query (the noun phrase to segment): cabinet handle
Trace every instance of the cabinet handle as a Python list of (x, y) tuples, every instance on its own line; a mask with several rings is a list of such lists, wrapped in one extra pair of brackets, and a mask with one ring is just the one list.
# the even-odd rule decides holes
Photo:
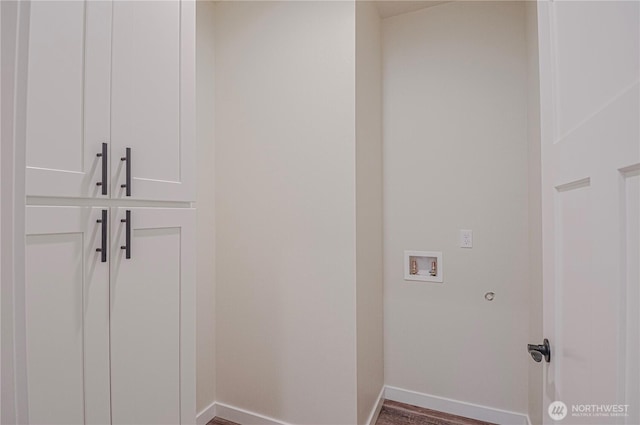
[(121, 161), (126, 161), (126, 183), (121, 185), (122, 188), (126, 188), (126, 196), (130, 197), (131, 195), (131, 148), (127, 147), (125, 157), (121, 157)]
[(108, 162), (107, 143), (102, 143), (102, 150), (100, 154), (99, 152), (96, 156), (102, 159), (102, 172), (101, 181), (96, 183), (97, 186), (101, 186), (102, 191), (102, 195), (107, 195), (107, 172)]
[(96, 252), (101, 252), (101, 262), (107, 262), (107, 240), (108, 236), (107, 231), (107, 210), (101, 210), (101, 218), (96, 221), (101, 224), (101, 247), (96, 249)]
[(125, 250), (125, 258), (130, 260), (131, 256), (131, 211), (126, 209), (126, 218), (121, 220), (121, 222), (126, 223), (125, 238), (125, 245), (121, 246), (121, 250)]

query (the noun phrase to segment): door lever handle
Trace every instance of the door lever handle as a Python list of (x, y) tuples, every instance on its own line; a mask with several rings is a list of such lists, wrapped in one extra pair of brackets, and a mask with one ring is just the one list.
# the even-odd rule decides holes
[(545, 338), (542, 345), (528, 344), (528, 351), (531, 356), (535, 362), (541, 362), (543, 357), (548, 364), (551, 358), (551, 351), (549, 341)]

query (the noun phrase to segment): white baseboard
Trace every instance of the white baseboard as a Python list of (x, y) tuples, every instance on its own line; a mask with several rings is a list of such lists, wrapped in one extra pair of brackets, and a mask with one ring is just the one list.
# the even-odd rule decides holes
[(390, 400), (461, 416), (503, 425), (528, 425), (528, 419), (526, 414), (518, 413), (450, 399), (412, 391), (389, 386), (385, 386), (385, 391), (384, 398)]
[(365, 422), (369, 425), (375, 425), (376, 422), (378, 418), (384, 402), (385, 388), (383, 385), (379, 394), (376, 404), (369, 417), (367, 422)]
[(196, 419), (196, 425), (205, 425), (211, 421), (214, 417), (218, 417), (243, 425), (290, 425), (288, 424), (269, 417), (252, 412), (222, 403), (214, 402), (197, 414)]
[[(386, 399), (452, 414), (503, 425), (531, 425), (528, 415), (455, 400), (417, 392), (389, 386), (384, 386), (379, 395), (378, 400), (367, 421), (367, 425), (375, 425), (383, 405), (384, 400)], [(197, 414), (196, 425), (205, 425), (216, 416), (242, 425), (290, 425), (284, 422), (259, 414), (222, 403), (214, 402)]]
[(288, 424), (266, 416), (228, 405), (221, 403), (216, 403), (216, 407), (215, 412), (218, 417), (243, 425), (290, 425)]
[[(214, 402), (197, 414), (196, 421), (196, 425), (205, 425), (211, 421), (215, 416), (243, 425), (290, 425), (284, 422), (262, 415), (232, 406), (222, 403)], [(375, 405), (367, 421), (367, 425), (375, 425), (383, 405), (384, 399), (385, 387), (383, 387), (380, 392)]]
[(196, 415), (196, 425), (205, 425), (211, 421), (216, 415), (216, 411), (217, 403), (213, 402), (201, 411)]

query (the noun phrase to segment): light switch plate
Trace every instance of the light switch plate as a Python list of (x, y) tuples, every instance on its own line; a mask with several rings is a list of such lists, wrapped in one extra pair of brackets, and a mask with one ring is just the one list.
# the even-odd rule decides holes
[(465, 229), (461, 229), (460, 232), (460, 247), (463, 248), (472, 248), (473, 244), (473, 234), (472, 230)]

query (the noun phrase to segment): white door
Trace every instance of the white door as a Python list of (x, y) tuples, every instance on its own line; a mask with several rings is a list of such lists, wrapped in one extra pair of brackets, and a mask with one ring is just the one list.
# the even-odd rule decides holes
[[(112, 108), (112, 141), (113, 145), (112, 178), (114, 190), (112, 197), (151, 200), (194, 201), (195, 139), (194, 129), (195, 103), (195, 6), (193, 0), (171, 1), (117, 1), (113, 6)], [(130, 148), (129, 164), (121, 159), (126, 157), (126, 148)], [(129, 188), (121, 187), (129, 181)]]
[[(541, 96), (544, 296), (544, 331), (551, 344), (551, 361), (545, 368), (545, 416), (547, 423), (554, 423), (546, 409), (552, 401), (562, 401), (569, 411), (562, 424), (640, 424), (639, 362), (640, 316), (639, 270), (640, 214), (640, 90), (640, 3), (620, 1), (554, 1), (538, 3)], [(620, 417), (601, 411), (615, 409), (609, 405), (628, 405), (626, 413), (624, 406), (615, 407)], [(556, 419), (563, 415), (558, 408)]]
[(114, 208), (111, 271), (111, 362), (112, 424), (189, 424), (195, 422), (195, 334), (195, 294), (194, 209), (134, 208)]
[(102, 152), (102, 143), (109, 143), (111, 17), (111, 6), (110, 2), (70, 1), (33, 1), (30, 6), (27, 89), (26, 150), (26, 195), (39, 196), (91, 197), (109, 197), (108, 180), (102, 185), (103, 157), (98, 157)]
[(107, 208), (28, 206), (26, 210), (25, 295), (26, 314), (27, 386), (29, 424), (110, 424), (109, 357), (109, 262), (96, 249), (108, 248), (108, 240), (103, 240), (102, 213)]

